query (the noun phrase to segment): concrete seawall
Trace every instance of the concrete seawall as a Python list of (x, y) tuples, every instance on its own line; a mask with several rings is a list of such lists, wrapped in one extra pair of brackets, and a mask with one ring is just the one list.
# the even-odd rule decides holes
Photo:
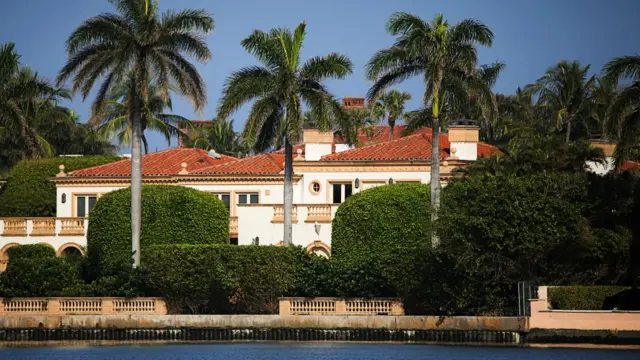
[(251, 328), (336, 329), (376, 329), (399, 330), (444, 330), (524, 332), (527, 327), (527, 319), (514, 317), (448, 317), (426, 316), (303, 316), (255, 315), (96, 315), (37, 316), (0, 316), (0, 329), (32, 329), (36, 328), (55, 329), (71, 328), (76, 329), (114, 328), (127, 329), (209, 328)]

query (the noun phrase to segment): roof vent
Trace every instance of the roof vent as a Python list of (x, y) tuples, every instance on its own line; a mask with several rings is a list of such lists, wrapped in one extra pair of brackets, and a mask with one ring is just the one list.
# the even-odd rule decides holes
[(208, 156), (216, 159), (220, 159), (221, 157), (222, 156), (215, 151), (216, 150), (213, 150), (213, 149), (208, 152)]

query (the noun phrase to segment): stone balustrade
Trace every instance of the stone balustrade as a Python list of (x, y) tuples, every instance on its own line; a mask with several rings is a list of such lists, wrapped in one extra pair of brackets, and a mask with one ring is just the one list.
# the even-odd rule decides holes
[(0, 315), (109, 315), (167, 315), (167, 309), (165, 301), (159, 298), (83, 298), (77, 297), (75, 298), (0, 298)]
[(5, 237), (47, 236), (85, 236), (88, 219), (81, 216), (81, 218), (0, 218), (0, 236)]
[(345, 299), (337, 298), (280, 298), (279, 305), (279, 315), (386, 315), (399, 316), (404, 315), (404, 309), (401, 299), (393, 298), (374, 298), (370, 299), (356, 298), (349, 298)]
[[(284, 205), (272, 205), (273, 207), (273, 218), (271, 222), (274, 223), (283, 223), (284, 221)], [(297, 220), (298, 210), (297, 205), (293, 205), (292, 210), (292, 222), (297, 222)]]
[(238, 217), (230, 217), (230, 224), (229, 222), (230, 230), (230, 235), (233, 236), (235, 235), (237, 238), (238, 232)]
[(332, 213), (331, 209), (331, 205), (308, 205), (307, 208), (308, 209), (307, 214), (307, 218), (304, 222), (313, 223), (317, 222), (320, 223), (330, 223), (332, 219), (331, 220)]

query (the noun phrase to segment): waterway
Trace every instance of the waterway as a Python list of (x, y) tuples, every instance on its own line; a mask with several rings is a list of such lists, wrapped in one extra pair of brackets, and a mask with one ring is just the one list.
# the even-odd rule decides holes
[(7, 360), (143, 360), (151, 359), (160, 360), (305, 360), (516, 360), (636, 360), (640, 359), (640, 350), (608, 349), (546, 348), (504, 347), (441, 346), (437, 345), (342, 343), (281, 343), (221, 343), (170, 345), (85, 346), (55, 347), (0, 348), (0, 359)]

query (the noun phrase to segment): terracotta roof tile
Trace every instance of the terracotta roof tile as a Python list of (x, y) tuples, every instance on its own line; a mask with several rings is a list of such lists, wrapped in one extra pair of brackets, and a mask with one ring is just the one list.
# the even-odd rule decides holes
[[(202, 149), (182, 148), (178, 149), (170, 149), (148, 154), (142, 155), (142, 170), (143, 176), (161, 176), (176, 175), (182, 170), (181, 163), (186, 163), (189, 172), (214, 165), (222, 164), (227, 162), (236, 160), (236, 158), (225, 155), (220, 155), (220, 159), (208, 156), (208, 152)], [(108, 177), (123, 177), (131, 175), (131, 161), (128, 157), (121, 160), (106, 164), (89, 168), (77, 170), (69, 173), (69, 176)]]
[(219, 165), (205, 167), (190, 173), (190, 174), (201, 175), (213, 175), (217, 174), (240, 175), (280, 175), (284, 168), (284, 154), (274, 153), (270, 153), (268, 154), (261, 154), (229, 162)]
[(620, 168), (622, 171), (635, 170), (640, 170), (640, 164), (639, 162), (631, 161), (624, 161), (621, 166)]
[[(342, 152), (324, 156), (323, 155), (322, 160), (336, 160), (340, 161), (361, 160), (371, 161), (382, 160), (426, 160), (431, 159), (431, 136), (424, 134), (416, 134), (389, 141), (360, 147)], [(440, 154), (441, 158), (445, 158), (449, 156), (448, 150), (449, 144), (447, 134), (440, 134)]]

